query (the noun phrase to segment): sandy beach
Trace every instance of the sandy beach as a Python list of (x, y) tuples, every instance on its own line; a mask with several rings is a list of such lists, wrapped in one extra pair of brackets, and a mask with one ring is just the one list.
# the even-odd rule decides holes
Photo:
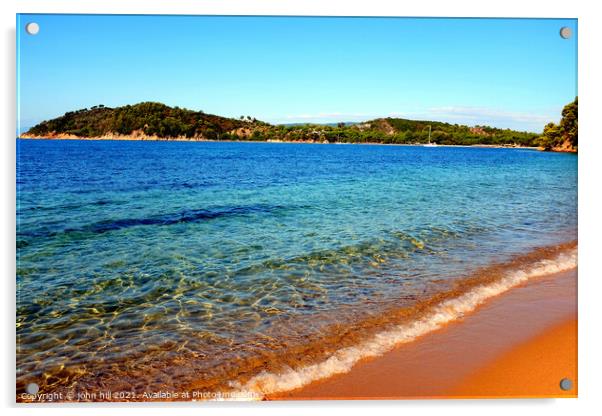
[[(534, 279), (487, 302), (461, 320), (448, 325), (413, 342), (403, 345), (379, 358), (364, 361), (354, 367), (350, 372), (312, 383), (302, 388), (285, 393), (269, 396), (269, 400), (435, 398), (520, 397), (577, 397), (577, 269)], [(573, 381), (573, 388), (568, 391), (560, 390), (559, 381), (566, 376)]]

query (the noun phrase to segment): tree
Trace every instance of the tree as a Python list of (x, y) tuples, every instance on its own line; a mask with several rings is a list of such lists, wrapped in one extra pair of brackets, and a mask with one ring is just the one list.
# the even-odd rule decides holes
[(560, 130), (559, 126), (553, 123), (548, 123), (544, 128), (543, 133), (539, 140), (539, 145), (546, 150), (550, 150), (559, 144), (561, 136)]
[(574, 101), (566, 105), (562, 111), (562, 118), (559, 125), (552, 123), (548, 123), (544, 128), (543, 134), (538, 139), (538, 144), (546, 150), (552, 150), (561, 147), (565, 149), (567, 148), (571, 148), (576, 151), (578, 147), (578, 97), (576, 97)]
[(563, 109), (562, 114), (562, 118), (560, 123), (560, 127), (562, 135), (570, 142), (573, 147), (577, 147), (578, 143), (578, 98), (575, 98), (575, 101), (567, 105)]

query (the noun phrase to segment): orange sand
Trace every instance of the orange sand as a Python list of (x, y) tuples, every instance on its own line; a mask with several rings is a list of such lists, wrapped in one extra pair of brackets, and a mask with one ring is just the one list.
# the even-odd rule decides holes
[[(379, 358), (358, 363), (350, 372), (314, 382), (303, 388), (268, 397), (272, 400), (328, 399), (458, 398), (479, 397), (577, 397), (577, 291), (577, 269), (536, 279), (493, 299), (462, 319), (411, 343), (405, 344)], [(559, 382), (564, 377), (570, 377), (574, 383), (573, 389), (566, 392), (560, 389)]]
[[(518, 346), (468, 378), (452, 391), (452, 395), (475, 397), (497, 397), (501, 396), (524, 397), (577, 397), (577, 319), (570, 319), (551, 328), (527, 342)], [(566, 392), (559, 389), (559, 380), (566, 377), (573, 379), (573, 388)]]

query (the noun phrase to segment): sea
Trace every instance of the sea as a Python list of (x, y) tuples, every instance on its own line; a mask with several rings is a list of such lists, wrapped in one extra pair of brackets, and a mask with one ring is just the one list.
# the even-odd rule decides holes
[(463, 316), (491, 297), (541, 275), (577, 267), (577, 155), (505, 148), (219, 142), (51, 140), (17, 140), (16, 271), (17, 395), (34, 382), (42, 393), (101, 400), (145, 400), (149, 393), (186, 392), (256, 398), (297, 388), (319, 379), (350, 370), (359, 360), (380, 355)]

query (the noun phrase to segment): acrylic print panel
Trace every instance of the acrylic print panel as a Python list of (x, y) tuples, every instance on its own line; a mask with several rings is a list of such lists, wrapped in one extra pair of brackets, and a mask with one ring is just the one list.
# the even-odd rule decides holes
[(491, 19), (51, 15), (18, 15), (18, 43), (16, 400), (22, 402), (73, 401), (138, 401), (350, 399), (488, 397), (577, 397), (576, 349), (577, 211), (577, 21), (573, 19)]

